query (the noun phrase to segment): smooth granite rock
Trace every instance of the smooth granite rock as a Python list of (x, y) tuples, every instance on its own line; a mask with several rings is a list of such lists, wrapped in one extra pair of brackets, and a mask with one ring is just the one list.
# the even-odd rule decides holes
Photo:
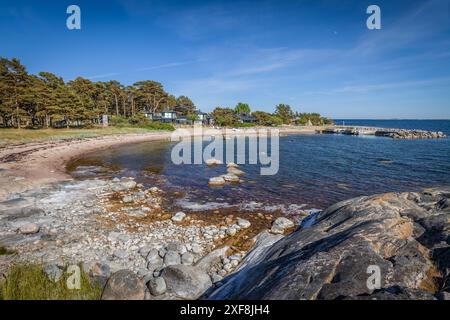
[[(335, 204), (317, 215), (314, 223), (306, 228), (301, 228), (271, 245), (259, 246), (258, 241), (250, 252), (243, 260), (238, 270), (221, 281), (223, 285), (208, 290), (203, 297), (209, 299), (419, 299), (435, 299), (435, 296), (445, 296), (438, 291), (448, 283), (450, 254), (448, 229), (450, 229), (448, 202), (450, 198), (450, 188), (437, 188), (415, 193), (390, 193), (352, 199)], [(373, 280), (380, 271), (379, 284), (375, 286)]]

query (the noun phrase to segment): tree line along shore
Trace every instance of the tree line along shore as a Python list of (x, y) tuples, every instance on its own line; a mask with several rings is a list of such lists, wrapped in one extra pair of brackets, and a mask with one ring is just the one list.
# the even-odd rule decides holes
[[(190, 124), (198, 120), (201, 113), (191, 99), (184, 95), (176, 96), (166, 91), (161, 83), (151, 80), (138, 81), (131, 85), (124, 85), (117, 81), (95, 82), (83, 77), (68, 81), (50, 72), (29, 73), (24, 65), (16, 58), (9, 59), (0, 57), (0, 128), (30, 128), (35, 129), (58, 128), (90, 128), (101, 125), (107, 115), (109, 125), (120, 127), (136, 127), (157, 130), (172, 130), (177, 121), (165, 121), (160, 116), (157, 122), (150, 116), (168, 111), (174, 115)], [(213, 120), (207, 123), (222, 126), (277, 126), (285, 124), (310, 125), (332, 124), (331, 120), (323, 117), (317, 113), (296, 113), (288, 104), (278, 104), (273, 113), (251, 110), (247, 103), (238, 103), (234, 108), (226, 107), (216, 107), (207, 117)]]

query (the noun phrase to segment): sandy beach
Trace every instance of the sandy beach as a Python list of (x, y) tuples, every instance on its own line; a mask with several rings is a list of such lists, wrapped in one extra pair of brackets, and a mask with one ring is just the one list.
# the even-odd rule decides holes
[[(169, 140), (172, 132), (158, 131), (142, 134), (127, 134), (88, 138), (49, 141), (7, 145), (0, 149), (0, 199), (4, 199), (13, 193), (22, 192), (29, 189), (43, 184), (71, 180), (72, 178), (66, 172), (65, 164), (72, 159), (78, 157), (83, 154), (93, 151), (106, 149), (118, 145), (154, 141)], [(314, 134), (319, 127), (291, 127), (287, 128), (280, 128), (280, 135), (297, 134)], [(250, 129), (237, 129), (232, 135), (244, 135), (255, 128)], [(193, 129), (188, 129), (193, 136), (194, 134)]]

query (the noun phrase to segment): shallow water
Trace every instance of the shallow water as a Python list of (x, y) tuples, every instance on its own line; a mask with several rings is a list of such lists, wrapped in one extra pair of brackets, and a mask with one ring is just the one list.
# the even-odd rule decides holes
[(155, 184), (162, 185), (166, 188), (184, 193), (186, 197), (176, 200), (184, 206), (194, 206), (198, 203), (213, 202), (211, 209), (218, 204), (232, 205), (239, 204), (246, 206), (255, 202), (259, 204), (272, 205), (276, 209), (277, 205), (304, 204), (306, 208), (324, 208), (336, 202), (357, 196), (394, 191), (410, 191), (419, 190), (423, 188), (450, 184), (450, 140), (394, 140), (390, 138), (336, 135), (294, 135), (280, 138), (280, 168), (278, 174), (271, 176), (260, 176), (260, 165), (241, 165), (240, 169), (246, 172), (243, 183), (214, 187), (208, 187), (208, 178), (226, 173), (225, 166), (209, 167), (205, 165), (174, 165), (171, 160), (171, 150), (174, 144), (167, 142), (152, 142), (123, 146), (87, 155), (69, 164), (75, 177), (86, 178), (97, 176), (135, 176), (136, 180), (150, 187)]

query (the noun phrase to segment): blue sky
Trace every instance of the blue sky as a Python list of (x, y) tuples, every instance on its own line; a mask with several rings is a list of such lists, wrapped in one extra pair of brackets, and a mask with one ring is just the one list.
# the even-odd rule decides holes
[[(160, 81), (168, 91), (176, 95), (187, 95), (205, 112), (217, 106), (233, 106), (240, 101), (249, 103), (252, 108), (271, 112), (277, 103), (289, 103), (295, 110), (309, 112), (315, 111), (334, 118), (450, 118), (450, 0), (414, 1), (393, 0), (265, 1), (139, 1), (135, 0), (87, 1), (50, 1), (0, 0), (0, 56), (19, 58), (32, 73), (47, 71), (55, 73), (68, 80), (81, 76), (97, 81), (118, 80), (125, 84), (147, 79)], [(82, 17), (82, 29), (70, 31), (66, 27), (66, 7), (72, 4), (80, 5)], [(382, 30), (368, 30), (366, 26), (366, 9), (371, 3), (381, 7)]]

